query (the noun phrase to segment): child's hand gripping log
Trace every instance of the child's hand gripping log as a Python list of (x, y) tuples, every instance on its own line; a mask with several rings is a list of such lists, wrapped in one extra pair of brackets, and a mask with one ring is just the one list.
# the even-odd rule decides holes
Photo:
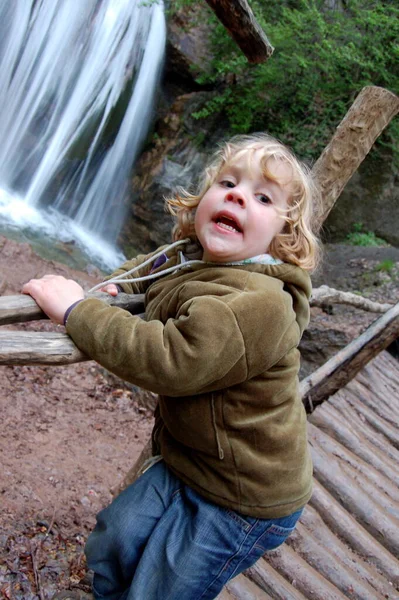
[[(48, 274), (39, 279), (32, 279), (23, 285), (22, 289), (22, 293), (31, 295), (40, 307), (54, 323), (60, 324), (64, 324), (64, 316), (68, 308), (80, 300), (84, 300), (85, 294), (83, 289), (77, 282), (58, 275)], [(106, 292), (114, 297), (118, 294), (118, 289), (115, 284), (106, 284), (100, 291)]]
[(31, 295), (40, 307), (49, 317), (54, 322), (58, 324), (62, 324), (66, 310), (74, 303), (80, 300), (84, 299), (84, 292), (82, 287), (74, 281), (57, 275), (46, 275), (39, 279), (33, 279), (26, 283), (22, 288), (22, 293)]

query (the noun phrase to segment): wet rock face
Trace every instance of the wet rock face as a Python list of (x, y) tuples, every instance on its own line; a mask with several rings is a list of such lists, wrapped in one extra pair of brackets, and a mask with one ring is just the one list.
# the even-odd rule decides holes
[(166, 82), (179, 81), (192, 89), (198, 87), (195, 81), (196, 77), (208, 71), (212, 55), (209, 43), (209, 27), (207, 23), (207, 17), (209, 10), (204, 3), (178, 10), (174, 13), (168, 21), (168, 31), (166, 55)]
[(387, 150), (377, 156), (375, 152), (367, 157), (358, 170), (351, 179), (344, 190), (327, 220), (325, 227), (329, 241), (339, 241), (345, 238), (353, 229), (354, 224), (362, 223), (365, 231), (371, 231), (394, 246), (399, 247), (399, 232), (398, 228), (399, 218), (399, 176), (392, 167), (393, 157)]
[(159, 117), (154, 127), (153, 137), (142, 153), (137, 165), (133, 181), (133, 198), (126, 224), (120, 235), (120, 243), (129, 257), (140, 251), (147, 252), (171, 240), (172, 218), (165, 210), (165, 198), (171, 196), (178, 186), (194, 190), (200, 174), (203, 170), (210, 152), (214, 150), (217, 143), (226, 136), (228, 122), (219, 114), (198, 121), (193, 115), (218, 93), (196, 83), (196, 77), (208, 69), (211, 57), (208, 41), (209, 28), (207, 24), (208, 6), (199, 4), (176, 11), (169, 17), (165, 72), (157, 113)]
[(207, 99), (213, 98), (214, 92), (200, 91), (178, 96), (156, 125), (156, 134), (151, 144), (141, 155), (133, 181), (135, 197), (130, 210), (130, 217), (122, 233), (122, 240), (129, 240), (130, 247), (126, 251), (129, 255), (138, 250), (147, 252), (171, 240), (172, 218), (165, 210), (165, 199), (173, 194), (179, 186), (191, 190), (195, 190), (200, 176), (206, 164), (209, 154), (224, 136), (227, 125), (217, 114), (199, 121), (192, 116)]

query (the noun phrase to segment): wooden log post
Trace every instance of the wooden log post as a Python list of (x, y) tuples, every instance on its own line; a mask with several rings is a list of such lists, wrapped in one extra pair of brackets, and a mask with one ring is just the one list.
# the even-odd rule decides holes
[(399, 454), (395, 447), (388, 441), (384, 435), (379, 435), (375, 428), (366, 422), (356, 410), (362, 406), (362, 402), (356, 400), (355, 406), (351, 406), (351, 402), (347, 399), (353, 396), (352, 389), (346, 388), (345, 393), (341, 392), (334, 396), (334, 400), (323, 406), (323, 410), (315, 410), (309, 418), (310, 423), (316, 425), (318, 429), (325, 432), (332, 438), (356, 454), (358, 458), (366, 464), (369, 473), (376, 472), (385, 477), (393, 487), (399, 496), (399, 471), (393, 466), (399, 462)]
[[(319, 557), (321, 553), (321, 560), (326, 550), (327, 567), (335, 567), (335, 577), (338, 573), (341, 580), (341, 564), (344, 571), (351, 573), (349, 583), (343, 587), (349, 589), (352, 584), (358, 585), (371, 584), (374, 589), (362, 590), (357, 590), (357, 597), (366, 598), (372, 598), (376, 591), (385, 598), (390, 596), (392, 592), (392, 586), (385, 577), (381, 575), (375, 566), (351, 550), (346, 545), (335, 532), (335, 528), (330, 529), (318, 513), (311, 505), (307, 505), (301, 517), (296, 533), (289, 543), (303, 556), (305, 554), (308, 562), (323, 572), (319, 567)], [(315, 548), (311, 547), (316, 540), (319, 545)], [(330, 577), (326, 572), (326, 577), (333, 581), (334, 575)], [(337, 556), (340, 564), (335, 564)], [(335, 583), (341, 589), (339, 585)]]
[[(308, 425), (309, 437), (312, 443), (314, 442), (327, 454), (334, 456), (334, 460), (338, 461), (344, 473), (351, 476), (356, 481), (358, 486), (366, 491), (373, 490), (373, 500), (383, 507), (385, 511), (399, 520), (399, 490), (396, 482), (391, 480), (387, 472), (381, 471), (370, 464), (355, 453), (347, 448), (333, 437), (314, 424), (313, 419)], [(392, 465), (391, 461), (387, 461), (388, 465)]]
[(315, 164), (312, 171), (322, 195), (322, 204), (320, 213), (318, 217), (318, 226), (321, 227), (345, 186), (366, 156), (377, 138), (392, 119), (399, 111), (399, 97), (386, 89), (374, 86), (368, 86), (362, 89), (344, 118), (338, 126), (334, 135)]
[(303, 595), (299, 590), (286, 579), (266, 561), (260, 558), (255, 565), (246, 571), (246, 575), (264, 591), (272, 596), (273, 600), (306, 600), (307, 596)]
[(275, 600), (275, 596), (271, 596), (265, 592), (248, 578), (245, 575), (241, 574), (229, 581), (225, 588), (217, 598), (217, 600)]
[[(62, 332), (46, 332), (16, 331), (0, 331), (0, 365), (63, 365), (90, 360), (87, 356), (77, 348), (70, 337)], [(9, 296), (0, 297), (0, 325), (11, 324), (49, 318), (40, 309), (32, 297), (25, 295)], [(121, 293), (114, 297), (106, 293), (96, 292), (87, 296), (98, 298), (112, 305), (141, 316), (144, 311), (144, 296)]]
[(253, 12), (246, 0), (206, 0), (208, 4), (225, 27), (247, 58), (250, 63), (257, 64), (267, 61), (272, 54), (274, 49), (260, 26), (255, 19)]
[[(303, 594), (307, 598), (312, 598), (312, 600), (346, 600), (347, 596), (340, 592), (338, 588), (321, 574), (288, 545), (284, 545), (259, 560), (257, 564), (261, 564), (267, 561), (280, 575), (288, 581), (295, 581), (295, 588)], [(311, 589), (311, 595), (308, 594)]]
[(0, 331), (0, 365), (63, 365), (90, 360), (87, 356), (76, 347), (71, 338), (61, 332), (42, 332)]
[[(339, 539), (323, 527), (323, 523), (314, 510), (315, 523), (312, 523), (313, 531), (305, 527), (302, 522), (298, 523), (289, 543), (302, 558), (321, 576), (331, 583), (345, 596), (349, 588), (354, 598), (375, 598), (381, 600), (385, 597), (378, 588), (385, 594), (392, 591), (386, 581), (370, 568), (367, 568), (367, 564), (353, 554), (351, 555), (343, 544), (341, 546)], [(319, 534), (324, 530), (325, 535), (324, 539), (317, 539), (315, 532)]]
[(378, 498), (369, 489), (365, 491), (359, 482), (345, 468), (345, 464), (337, 457), (325, 451), (320, 444), (315, 433), (315, 428), (310, 427), (309, 436), (314, 472), (314, 478), (341, 502), (342, 506), (350, 513), (356, 516), (357, 521), (375, 537), (393, 556), (397, 556), (399, 551), (399, 541), (396, 536), (398, 521), (395, 517), (386, 511), (386, 507), (381, 505)]

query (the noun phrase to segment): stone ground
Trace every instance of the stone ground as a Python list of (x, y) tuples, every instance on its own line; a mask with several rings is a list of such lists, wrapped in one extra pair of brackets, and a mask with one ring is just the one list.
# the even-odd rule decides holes
[[(87, 536), (94, 523), (94, 515), (111, 500), (111, 491), (135, 461), (150, 433), (152, 422), (151, 412), (146, 408), (140, 393), (134, 391), (91, 362), (61, 367), (0, 366), (0, 409), (2, 417), (2, 434), (0, 438), (1, 469), (0, 490), (1, 501), (0, 520), (0, 599), (48, 599), (58, 589), (73, 588), (86, 590), (85, 567), (82, 549)], [(399, 248), (358, 248), (347, 246), (328, 246), (323, 268), (314, 278), (315, 285), (325, 283), (333, 287), (355, 291), (382, 302), (398, 302), (399, 293)], [(54, 272), (77, 279), (87, 289), (100, 280), (100, 273), (91, 270), (91, 274), (73, 271), (64, 265), (41, 259), (28, 246), (0, 237), (0, 294), (5, 295), (18, 294), (24, 281), (47, 272)], [(331, 315), (315, 308), (312, 317), (319, 327), (350, 330), (351, 335), (357, 335), (367, 322), (362, 312), (334, 306)], [(46, 320), (2, 329), (54, 330), (54, 326)]]

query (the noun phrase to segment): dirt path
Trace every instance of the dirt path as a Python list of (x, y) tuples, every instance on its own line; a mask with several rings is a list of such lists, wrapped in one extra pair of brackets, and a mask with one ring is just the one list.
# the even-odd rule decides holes
[[(133, 464), (150, 434), (152, 423), (151, 414), (140, 406), (135, 395), (118, 380), (108, 377), (98, 365), (92, 361), (64, 367), (0, 367), (0, 413), (2, 417), (2, 434), (0, 438), (1, 471), (0, 484), (1, 503), (0, 518), (0, 598), (40, 598), (37, 577), (40, 573), (44, 598), (50, 597), (55, 590), (77, 582), (83, 573), (82, 550), (85, 539), (95, 520), (95, 514), (110, 501), (112, 488)], [(19, 293), (23, 282), (47, 272), (53, 272), (77, 279), (87, 290), (101, 279), (38, 258), (29, 247), (0, 237), (0, 285), (2, 295)], [(43, 321), (17, 327), (35, 330), (51, 330), (55, 328), (50, 322)]]

